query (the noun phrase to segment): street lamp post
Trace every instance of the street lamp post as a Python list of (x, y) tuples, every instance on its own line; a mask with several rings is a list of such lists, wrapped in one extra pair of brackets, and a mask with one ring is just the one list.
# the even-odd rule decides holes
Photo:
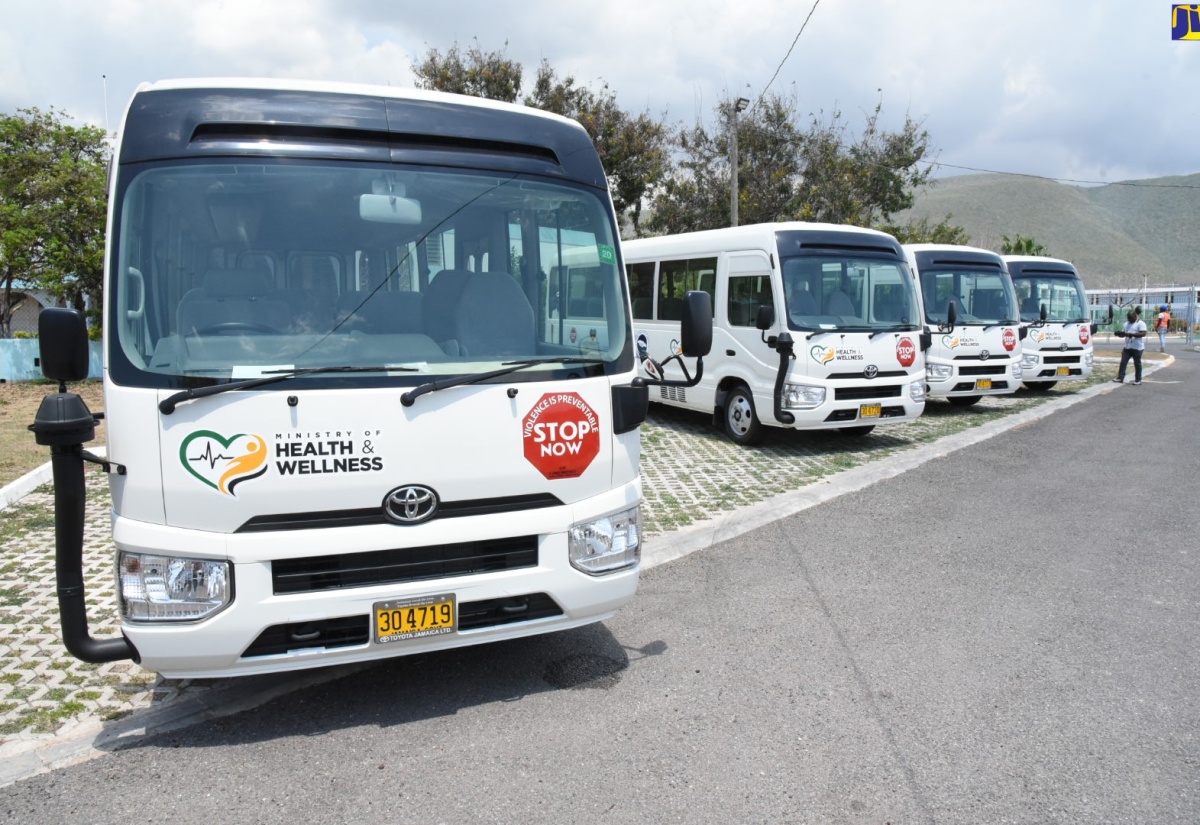
[(731, 165), (731, 190), (730, 194), (731, 218), (731, 227), (738, 227), (738, 156), (737, 133), (737, 114), (745, 109), (750, 104), (748, 99), (739, 97), (733, 103), (730, 109), (730, 143)]

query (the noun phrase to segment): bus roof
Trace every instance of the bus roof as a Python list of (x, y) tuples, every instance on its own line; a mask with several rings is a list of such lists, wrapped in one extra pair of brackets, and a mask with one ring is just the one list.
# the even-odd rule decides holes
[(303, 156), (438, 164), (452, 150), (458, 164), (466, 154), (488, 159), (471, 164), (484, 168), (550, 175), (606, 189), (607, 181), (587, 132), (575, 121), (533, 108), (473, 97), (413, 89), (359, 84), (254, 78), (173, 79), (140, 86), (130, 103), (120, 138), (119, 161), (125, 163), (172, 158), (226, 156)]
[(774, 246), (776, 235), (782, 232), (810, 232), (815, 239), (824, 242), (843, 240), (848, 236), (855, 236), (866, 241), (866, 246), (885, 246), (897, 255), (901, 254), (900, 246), (893, 236), (881, 231), (849, 225), (794, 221), (754, 224), (638, 239), (621, 243), (625, 259), (634, 259), (648, 250), (655, 250), (655, 254), (685, 251), (707, 252), (744, 249), (769, 245)]

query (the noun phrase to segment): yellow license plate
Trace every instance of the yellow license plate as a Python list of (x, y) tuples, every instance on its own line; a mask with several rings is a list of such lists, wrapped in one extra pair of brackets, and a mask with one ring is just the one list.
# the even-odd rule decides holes
[(976, 390), (988, 390), (992, 389), (992, 379), (977, 379), (976, 384)]
[(1070, 375), (1070, 367), (1057, 367), (1056, 374), (1060, 376), (1066, 376)]
[(399, 599), (375, 603), (373, 607), (374, 637), (376, 643), (387, 643), (422, 637), (456, 632), (457, 614), (454, 594), (441, 594), (434, 596)]
[(882, 408), (882, 404), (864, 404), (860, 406), (860, 418), (877, 418), (881, 416)]

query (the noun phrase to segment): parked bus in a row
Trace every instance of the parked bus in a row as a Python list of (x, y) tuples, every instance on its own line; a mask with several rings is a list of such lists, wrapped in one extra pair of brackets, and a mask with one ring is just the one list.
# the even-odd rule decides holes
[(987, 250), (955, 245), (914, 244), (904, 246), (909, 264), (920, 285), (924, 322), (931, 341), (925, 355), (928, 398), (944, 399), (952, 404), (969, 407), (987, 395), (1004, 395), (1016, 392), (1022, 382), (1021, 341), (1025, 329), (1020, 324), (1013, 285), (1001, 256)]
[(1074, 266), (1067, 261), (1038, 256), (1002, 256), (1014, 284), (1019, 305), (1020, 320), (1028, 330), (1022, 345), (1023, 384), (1033, 390), (1048, 390), (1060, 381), (1083, 381), (1092, 375), (1094, 360), (1092, 340), (1097, 327), (1091, 320), (1083, 283)]
[[(693, 387), (665, 386), (651, 393), (651, 400), (711, 414), (734, 442), (751, 445), (762, 437), (764, 425), (802, 430), (835, 429), (847, 435), (863, 435), (882, 424), (911, 422), (922, 413), (925, 403), (925, 370), (921, 351), (919, 298), (902, 250), (895, 238), (881, 232), (838, 225), (793, 222), (743, 226), (629, 241), (623, 245), (633, 307), (634, 329), (640, 356), (675, 348), (680, 337), (680, 301), (687, 291), (700, 290), (713, 296), (713, 345), (700, 383)], [(643, 368), (653, 378), (657, 363), (644, 357)], [(686, 377), (683, 373), (669, 372), (667, 377)]]
[[(634, 343), (616, 219), (600, 160), (585, 131), (573, 121), (527, 108), (454, 95), (344, 84), (220, 80), (163, 82), (138, 88), (124, 119), (110, 177), (104, 336), (105, 460), (83, 450), (97, 419), (65, 386), (45, 401), (31, 430), (52, 450), (56, 496), (58, 587), (65, 645), (90, 663), (129, 658), (169, 677), (218, 677), (365, 661), (577, 627), (609, 617), (634, 595), (640, 571), (639, 430), (649, 399)], [(89, 633), (82, 571), (84, 461), (100, 461), (109, 473), (121, 636), (99, 639)], [(86, 376), (87, 336), (81, 315), (49, 309), (41, 314), (43, 371), (61, 383)], [(707, 295), (684, 296), (680, 354), (703, 356), (712, 333)], [(586, 297), (587, 340), (564, 330), (555, 301)], [(588, 259), (588, 265), (570, 272), (570, 255)]]

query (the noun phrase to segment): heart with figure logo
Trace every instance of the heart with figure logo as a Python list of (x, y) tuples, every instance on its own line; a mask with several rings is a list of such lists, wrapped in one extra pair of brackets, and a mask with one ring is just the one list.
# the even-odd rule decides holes
[(180, 462), (190, 474), (208, 486), (225, 495), (234, 496), (234, 487), (242, 482), (262, 476), (267, 471), (267, 445), (260, 436), (253, 434), (237, 434), (227, 437), (210, 430), (199, 430), (188, 435), (181, 444), (179, 452)]

